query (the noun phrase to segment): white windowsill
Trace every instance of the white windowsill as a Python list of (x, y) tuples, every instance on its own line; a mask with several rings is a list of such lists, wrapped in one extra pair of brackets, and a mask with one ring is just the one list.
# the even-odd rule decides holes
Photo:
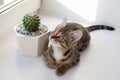
[[(120, 48), (118, 43), (120, 40), (120, 32), (118, 31), (112, 31), (101, 30), (97, 31), (90, 33), (91, 37), (91, 40), (89, 48), (83, 52), (82, 56), (81, 56), (79, 64), (75, 67), (73, 68), (63, 76), (61, 77), (57, 77), (55, 74), (54, 70), (52, 70), (47, 67), (46, 66), (43, 60), (42, 56), (38, 57), (28, 57), (22, 56), (22, 54), (18, 51), (17, 50), (16, 40), (13, 31), (3, 39), (1, 40), (0, 41), (0, 80), (49, 80), (47, 79), (52, 80), (120, 80), (120, 75), (119, 77), (120, 69), (120, 62), (119, 64), (120, 58)], [(50, 30), (53, 30), (57, 24), (61, 22), (62, 18), (57, 17), (53, 16), (46, 15), (44, 14), (40, 14), (41, 18), (41, 22), (46, 25), (47, 25)]]

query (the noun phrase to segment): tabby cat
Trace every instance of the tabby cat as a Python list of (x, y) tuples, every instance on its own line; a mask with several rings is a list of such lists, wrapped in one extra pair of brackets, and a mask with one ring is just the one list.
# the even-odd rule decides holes
[(114, 28), (108, 26), (102, 25), (96, 25), (90, 26), (86, 28), (81, 25), (80, 24), (71, 22), (67, 23), (67, 19), (65, 19), (67, 18), (63, 19), (62, 23), (58, 25), (57, 26), (55, 30), (51, 32), (49, 38), (50, 44), (47, 50), (44, 54), (44, 56), (43, 54), (44, 60), (45, 62), (48, 67), (56, 70), (56, 74), (59, 76), (63, 75), (67, 71), (72, 67), (76, 65), (76, 63), (77, 65), (80, 59), (80, 52), (84, 51), (86, 49), (90, 42), (90, 38), (91, 38), (89, 34), (89, 32), (96, 30), (103, 29), (110, 30), (114, 30)]

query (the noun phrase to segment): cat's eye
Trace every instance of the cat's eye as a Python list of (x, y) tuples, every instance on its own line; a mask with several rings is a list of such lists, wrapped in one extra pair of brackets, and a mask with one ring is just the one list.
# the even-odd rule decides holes
[(58, 39), (60, 39), (60, 36), (57, 36)]
[(60, 36), (51, 36), (51, 38), (55, 38), (60, 39)]
[(63, 40), (63, 37), (61, 36), (56, 37), (61, 40)]

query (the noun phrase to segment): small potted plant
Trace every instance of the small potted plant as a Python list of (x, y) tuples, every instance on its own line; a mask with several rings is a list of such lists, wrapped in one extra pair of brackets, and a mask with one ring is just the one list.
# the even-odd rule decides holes
[(22, 24), (19, 24), (14, 27), (14, 30), (16, 34), (17, 46), (21, 53), (22, 51), (23, 55), (28, 56), (38, 56), (42, 54), (47, 48), (48, 43), (49, 39), (49, 33), (48, 29), (45, 25), (41, 24), (39, 16), (37, 14), (29, 13), (27, 14), (25, 14), (25, 16), (23, 18)]

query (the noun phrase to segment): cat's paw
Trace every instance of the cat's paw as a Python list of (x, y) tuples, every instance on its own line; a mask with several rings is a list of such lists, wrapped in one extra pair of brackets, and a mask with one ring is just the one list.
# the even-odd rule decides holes
[(61, 76), (65, 74), (65, 71), (63, 69), (59, 68), (56, 70), (56, 75), (59, 76)]
[(48, 67), (51, 69), (56, 69), (56, 66), (55, 65), (47, 64), (47, 68)]
[(61, 76), (65, 74), (68, 69), (69, 68), (65, 65), (63, 65), (61, 66), (56, 69), (56, 75)]
[(58, 66), (58, 64), (54, 62), (46, 62), (47, 67), (48, 67), (52, 69), (56, 69)]

